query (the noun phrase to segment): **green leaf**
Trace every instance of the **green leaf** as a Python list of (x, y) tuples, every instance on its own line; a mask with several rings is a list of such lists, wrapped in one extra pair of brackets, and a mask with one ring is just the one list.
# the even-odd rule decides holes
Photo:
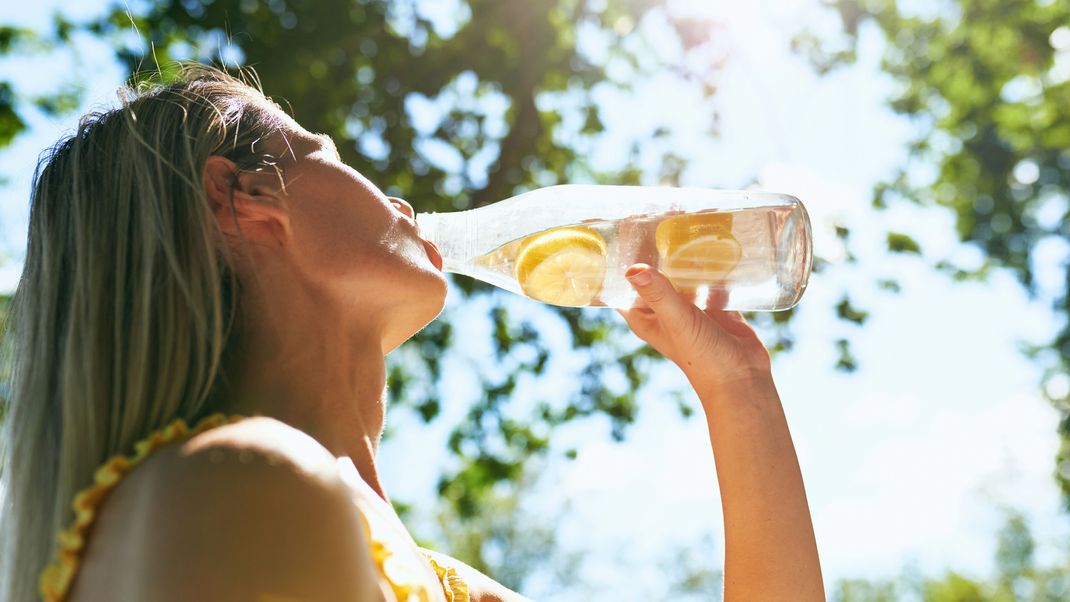
[(907, 235), (902, 233), (890, 232), (887, 237), (887, 244), (888, 250), (894, 253), (904, 253), (921, 254), (921, 249), (919, 245), (914, 239)]
[(47, 115), (51, 117), (58, 117), (71, 113), (79, 107), (82, 101), (82, 94), (80, 89), (72, 86), (56, 92), (36, 97), (32, 99), (32, 103), (39, 109)]
[(854, 373), (858, 368), (857, 360), (852, 353), (850, 347), (850, 342), (846, 339), (838, 339), (835, 344), (838, 351), (839, 355), (835, 368), (840, 371), (847, 373)]
[(6, 54), (17, 49), (22, 45), (28, 43), (39, 42), (39, 37), (33, 31), (23, 28), (0, 25), (0, 55)]
[(440, 403), (437, 398), (430, 398), (417, 406), (416, 409), (425, 423), (431, 422), (439, 413), (441, 408)]
[(898, 280), (888, 278), (890, 279), (881, 279), (877, 281), (878, 287), (882, 290), (884, 290), (894, 294), (902, 293), (902, 286)]
[(15, 109), (15, 94), (9, 83), (5, 82), (0, 82), (0, 147), (6, 146), (10, 144), (14, 138), (26, 128), (26, 124), (17, 113)]
[(836, 307), (837, 314), (840, 319), (851, 322), (857, 325), (863, 325), (869, 316), (869, 312), (863, 311), (856, 308), (851, 304), (849, 297), (845, 295)]

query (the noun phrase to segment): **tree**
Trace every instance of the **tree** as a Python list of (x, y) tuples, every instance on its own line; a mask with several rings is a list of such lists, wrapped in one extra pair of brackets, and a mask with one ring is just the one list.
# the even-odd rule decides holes
[[(1070, 297), (1066, 283), (1070, 281), (1070, 265), (1063, 254), (1070, 239), (1067, 201), (1070, 196), (1070, 3), (1035, 0), (950, 0), (914, 6), (914, 12), (894, 0), (831, 0), (827, 4), (838, 12), (845, 33), (842, 40), (821, 39), (805, 33), (796, 38), (796, 46), (823, 73), (851, 61), (860, 32), (870, 26), (882, 33), (887, 45), (882, 67), (900, 85), (889, 106), (915, 123), (919, 132), (910, 146), (910, 160), (874, 191), (873, 206), (879, 210), (900, 202), (951, 209), (955, 217), (956, 237), (980, 253), (982, 260), (972, 265), (944, 257), (933, 266), (957, 280), (981, 280), (997, 269), (1010, 271), (1032, 297), (1050, 298), (1063, 327), (1046, 343), (1026, 350), (1045, 370), (1043, 390), (1061, 414), (1059, 430), (1063, 441), (1055, 473), (1070, 509)], [(1051, 250), (1064, 257), (1060, 266), (1061, 282), (1054, 290), (1037, 279), (1038, 270), (1051, 268)], [(889, 252), (921, 253), (921, 247), (907, 233), (889, 233)]]

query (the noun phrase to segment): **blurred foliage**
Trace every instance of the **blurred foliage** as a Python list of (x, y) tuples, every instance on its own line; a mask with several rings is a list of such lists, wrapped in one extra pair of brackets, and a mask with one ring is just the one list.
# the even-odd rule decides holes
[(559, 542), (558, 519), (569, 512), (568, 506), (554, 507), (553, 516), (547, 516), (546, 509), (554, 505), (539, 504), (541, 511), (537, 516), (524, 506), (534, 501), (536, 462), (532, 462), (524, 468), (514, 487), (494, 489), (485, 496), (477, 517), (460, 516), (452, 504), (441, 504), (434, 519), (439, 542), (450, 555), (460, 558), (472, 559), (471, 566), (487, 575), (494, 575), (498, 582), (512, 590), (531, 592), (531, 582), (541, 582), (543, 588), (558, 592), (571, 591), (584, 587), (579, 578), (584, 553), (565, 549)]
[[(0, 80), (0, 148), (9, 145), (17, 135), (25, 129), (26, 125), (17, 108), (17, 100), (14, 89), (9, 81)], [(0, 25), (0, 58), (23, 53), (28, 42), (36, 37), (33, 32), (20, 28)]]
[[(667, 560), (662, 563), (662, 571), (666, 577), (670, 599), (677, 601), (696, 600), (720, 602), (723, 598), (723, 571), (711, 560), (718, 557), (717, 545), (714, 537), (706, 533), (694, 543), (668, 551)], [(660, 598), (663, 592), (656, 592), (649, 598)]]
[(25, 123), (15, 109), (15, 99), (13, 91), (8, 82), (0, 82), (0, 147), (8, 145), (18, 133), (25, 129)]
[(1070, 599), (1070, 549), (1064, 549), (1062, 556), (1054, 565), (1039, 566), (1035, 557), (1035, 541), (1025, 518), (1018, 512), (1008, 511), (1004, 525), (998, 533), (995, 560), (996, 574), (984, 579), (976, 579), (951, 571), (937, 578), (925, 578), (908, 569), (897, 578), (885, 580), (867, 580), (857, 579), (841, 580), (833, 586), (830, 598), (833, 602), (894, 602), (904, 600), (924, 602), (1058, 602)]
[[(890, 105), (893, 110), (912, 119), (916, 128), (908, 162), (875, 189), (873, 204), (878, 210), (899, 202), (947, 208), (954, 214), (957, 239), (981, 253), (982, 260), (971, 264), (955, 257), (937, 258), (932, 266), (958, 280), (984, 280), (996, 267), (1010, 271), (1032, 297), (1050, 298), (1063, 327), (1046, 343), (1027, 350), (1045, 370), (1045, 385), (1070, 377), (1070, 296), (1065, 283), (1070, 282), (1070, 263), (1063, 259), (1058, 267), (1042, 260), (1041, 249), (1068, 249), (1070, 229), (1070, 2), (1041, 0), (943, 0), (923, 4), (880, 0), (827, 0), (827, 4), (838, 13), (845, 34), (838, 39), (802, 33), (794, 44), (823, 73), (854, 59), (858, 40), (867, 31), (877, 31), (887, 41), (881, 68), (897, 83)], [(1063, 440), (1055, 471), (1070, 508), (1070, 399), (1063, 387), (1043, 387), (1061, 414), (1059, 429)], [(891, 233), (887, 241), (890, 252), (923, 254), (922, 246), (906, 233)], [(1037, 281), (1038, 270), (1060, 270), (1058, 290)]]
[(536, 460), (527, 464), (515, 487), (494, 489), (483, 503), (479, 516), (467, 519), (458, 516), (453, 506), (442, 503), (434, 517), (434, 537), (423, 546), (433, 549), (439, 547), (458, 557), (476, 559), (473, 567), (496, 578), (501, 583), (534, 599), (580, 599), (601, 600), (610, 597), (603, 587), (589, 579), (587, 559), (608, 560), (617, 567), (634, 566), (642, 560), (658, 578), (652, 589), (646, 579), (632, 579), (614, 591), (628, 590), (627, 599), (662, 599), (667, 596), (675, 601), (722, 599), (723, 573), (718, 567), (718, 538), (708, 533), (654, 550), (640, 546), (626, 546), (613, 550), (593, 549), (585, 531), (577, 540), (562, 542), (561, 522), (575, 516), (568, 500), (544, 500), (538, 495), (547, 488), (538, 482), (547, 463)]
[[(21, 94), (11, 82), (0, 78), (0, 149), (11, 144), (15, 137), (27, 128), (26, 117), (32, 106), (48, 116), (56, 117), (67, 114), (79, 107), (82, 99), (81, 89), (70, 82), (60, 81), (44, 94), (30, 95)], [(50, 53), (62, 51), (68, 39), (66, 30), (58, 25), (50, 32), (37, 31), (26, 28), (0, 24), (0, 60), (22, 59), (45, 56)]]

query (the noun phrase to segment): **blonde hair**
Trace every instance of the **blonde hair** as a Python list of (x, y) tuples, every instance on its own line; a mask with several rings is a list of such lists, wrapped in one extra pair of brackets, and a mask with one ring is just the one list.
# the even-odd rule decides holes
[(212, 412), (225, 385), (220, 376), (227, 355), (235, 345), (239, 288), (221, 232), (204, 192), (203, 169), (209, 155), (225, 155), (242, 170), (279, 169), (279, 158), (263, 150), (285, 141), (285, 115), (255, 87), (225, 73), (202, 66), (182, 66), (177, 80), (124, 89), (118, 109), (85, 115), (74, 134), (58, 142), (43, 157), (34, 176), (25, 264), (11, 307), (4, 345), (9, 372), (0, 448), (0, 534), (0, 600), (28, 600), (36, 597), (38, 574), (55, 551), (55, 534), (73, 519), (70, 503), (76, 491), (91, 484), (94, 470), (112, 455), (130, 452), (135, 441), (177, 417), (192, 422)]

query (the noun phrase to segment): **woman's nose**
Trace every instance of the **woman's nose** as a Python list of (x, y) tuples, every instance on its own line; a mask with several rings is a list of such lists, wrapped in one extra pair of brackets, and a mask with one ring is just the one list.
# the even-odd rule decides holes
[(403, 213), (404, 213), (411, 219), (415, 219), (415, 212), (412, 206), (408, 203), (402, 199), (395, 197), (388, 197), (389, 200), (397, 205)]

